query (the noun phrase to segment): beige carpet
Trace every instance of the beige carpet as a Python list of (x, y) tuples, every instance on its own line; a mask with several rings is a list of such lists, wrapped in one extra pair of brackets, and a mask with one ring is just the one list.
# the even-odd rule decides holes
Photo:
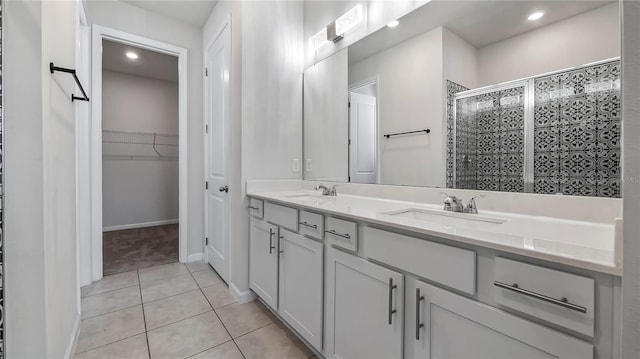
[(179, 251), (178, 228), (178, 224), (165, 225), (126, 230), (105, 232), (103, 234), (103, 272), (104, 276), (178, 261)]

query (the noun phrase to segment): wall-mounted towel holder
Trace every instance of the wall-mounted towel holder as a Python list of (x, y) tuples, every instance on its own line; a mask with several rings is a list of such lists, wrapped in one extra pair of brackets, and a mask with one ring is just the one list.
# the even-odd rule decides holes
[(84, 97), (79, 97), (72, 94), (71, 97), (72, 103), (74, 100), (89, 101), (89, 99), (78, 78), (76, 74), (76, 70), (75, 69), (71, 69), (59, 67), (54, 66), (54, 62), (50, 62), (50, 66), (49, 67), (50, 71), (52, 74), (56, 71), (58, 71), (72, 74), (76, 83), (80, 89), (81, 92)]
[(427, 134), (431, 132), (431, 130), (429, 129), (422, 129), (424, 130), (411, 131), (407, 132), (395, 133), (389, 134), (385, 134), (384, 137), (389, 138), (393, 136), (405, 135), (412, 134), (423, 133), (423, 132)]

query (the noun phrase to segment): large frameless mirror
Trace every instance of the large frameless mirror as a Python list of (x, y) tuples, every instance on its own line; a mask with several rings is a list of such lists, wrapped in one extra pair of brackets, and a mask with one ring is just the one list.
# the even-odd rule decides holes
[(431, 1), (401, 18), (397, 27), (385, 27), (306, 69), (304, 73), (304, 161), (305, 179), (360, 183), (458, 188), (483, 190), (610, 197), (620, 197), (620, 30), (618, 2), (612, 1)]

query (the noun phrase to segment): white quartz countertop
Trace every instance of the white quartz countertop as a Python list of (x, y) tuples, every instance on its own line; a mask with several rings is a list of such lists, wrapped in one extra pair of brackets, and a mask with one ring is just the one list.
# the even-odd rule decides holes
[[(336, 197), (322, 196), (316, 191), (249, 192), (248, 196), (281, 204), (403, 230), (440, 238), (498, 250), (608, 274), (621, 275), (620, 255), (616, 251), (622, 238), (616, 238), (616, 229), (614, 223), (603, 224), (490, 211), (484, 211), (479, 207), (479, 215), (456, 213), (453, 220), (450, 213), (444, 211), (441, 205), (437, 205), (340, 194)], [(403, 215), (393, 215), (394, 212), (403, 212), (407, 210), (425, 211), (429, 220), (414, 218), (408, 212)], [(476, 221), (479, 217), (497, 221)]]

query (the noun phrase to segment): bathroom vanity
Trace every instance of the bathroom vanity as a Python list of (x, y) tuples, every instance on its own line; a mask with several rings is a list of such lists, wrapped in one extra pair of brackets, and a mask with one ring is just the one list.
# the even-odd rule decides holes
[(480, 214), (453, 213), (444, 211), (441, 206), (351, 195), (325, 196), (313, 191), (250, 192), (250, 287), (264, 303), (310, 345), (327, 358), (460, 358), (464, 357), (487, 358), (510, 357), (607, 358), (615, 356), (616, 322), (621, 268), (616, 262), (615, 227), (610, 225), (479, 210)]

